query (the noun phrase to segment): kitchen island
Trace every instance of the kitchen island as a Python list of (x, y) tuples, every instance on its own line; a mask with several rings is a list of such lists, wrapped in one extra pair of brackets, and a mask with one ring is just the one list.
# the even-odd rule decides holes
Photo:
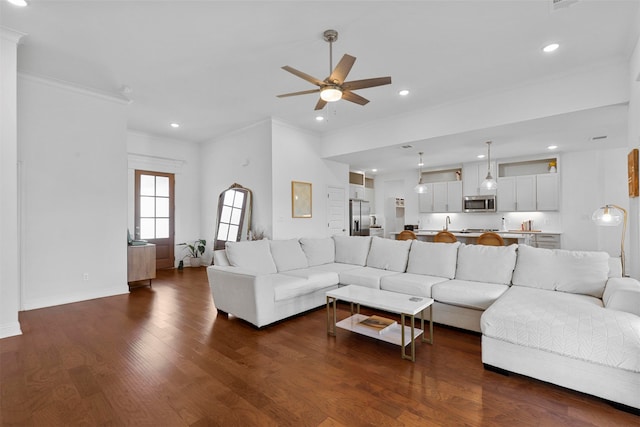
[[(472, 229), (455, 230), (451, 229), (447, 230), (454, 235), (460, 243), (475, 244), (478, 237), (485, 232), (494, 232), (500, 235), (504, 240), (506, 245), (515, 243), (538, 247), (552, 248), (560, 248), (560, 237), (561, 233), (557, 232), (529, 231), (512, 230), (508, 231), (499, 231), (488, 229), (484, 230)], [(416, 233), (418, 240), (427, 241), (433, 241), (434, 236), (439, 232), (444, 230), (422, 229), (413, 231)], [(395, 239), (399, 232), (390, 232), (389, 237)]]

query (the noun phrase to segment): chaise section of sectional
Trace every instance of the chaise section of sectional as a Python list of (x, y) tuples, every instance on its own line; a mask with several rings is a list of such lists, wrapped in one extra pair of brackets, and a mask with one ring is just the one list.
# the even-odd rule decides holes
[(640, 282), (629, 278), (609, 278), (609, 257), (607, 253), (541, 249), (521, 245), (511, 288), (485, 311), (481, 318), (482, 340), (482, 361), (486, 365), (517, 373), (593, 395), (635, 408), (640, 410), (640, 316), (634, 310), (634, 304), (627, 304), (626, 300), (635, 298), (636, 302), (640, 301)]

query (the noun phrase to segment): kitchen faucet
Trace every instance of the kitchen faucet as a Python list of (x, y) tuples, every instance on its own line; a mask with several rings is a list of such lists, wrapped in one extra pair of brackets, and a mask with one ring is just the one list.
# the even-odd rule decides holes
[(448, 227), (451, 223), (450, 217), (447, 214), (445, 221), (445, 226), (442, 228), (446, 231), (448, 231)]

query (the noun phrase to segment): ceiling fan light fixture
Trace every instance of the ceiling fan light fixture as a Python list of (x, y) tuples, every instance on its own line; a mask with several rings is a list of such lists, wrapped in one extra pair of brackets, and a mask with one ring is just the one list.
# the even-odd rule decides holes
[(342, 98), (342, 91), (339, 87), (334, 85), (324, 87), (321, 91), (320, 94), (321, 99), (327, 102), (336, 102)]

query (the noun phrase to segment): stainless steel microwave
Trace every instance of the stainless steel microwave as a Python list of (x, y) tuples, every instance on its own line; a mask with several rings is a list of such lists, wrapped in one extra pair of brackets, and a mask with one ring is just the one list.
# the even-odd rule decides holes
[(476, 196), (465, 196), (463, 199), (463, 211), (468, 213), (481, 212), (496, 212), (497, 208), (496, 203), (496, 195), (478, 195)]

